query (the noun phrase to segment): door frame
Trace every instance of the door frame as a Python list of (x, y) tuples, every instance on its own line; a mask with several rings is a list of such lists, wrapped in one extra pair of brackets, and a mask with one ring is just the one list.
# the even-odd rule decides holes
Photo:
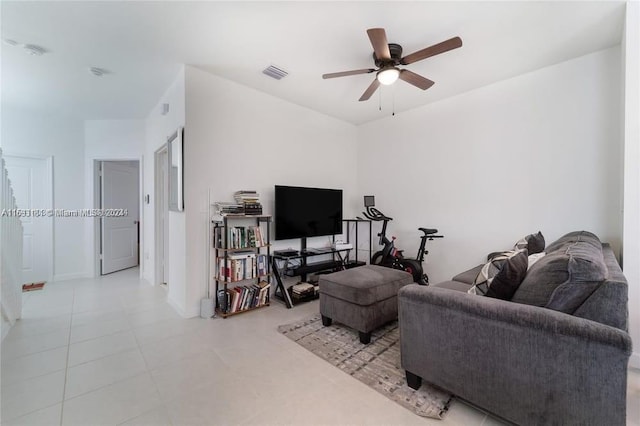
[[(100, 167), (102, 162), (129, 162), (134, 161), (138, 163), (139, 180), (138, 189), (139, 217), (139, 260), (138, 264), (140, 277), (143, 277), (144, 263), (144, 256), (142, 255), (144, 248), (144, 234), (143, 230), (144, 220), (144, 207), (142, 194), (144, 193), (143, 156), (136, 158), (95, 158), (92, 160), (93, 178), (93, 209), (101, 209), (101, 180)], [(93, 217), (94, 239), (94, 277), (101, 277), (101, 245), (102, 241), (101, 222), (99, 217)]]
[[(153, 285), (168, 285), (168, 273), (166, 274), (169, 258), (168, 254), (164, 249), (168, 247), (169, 237), (169, 225), (168, 190), (169, 180), (168, 175), (169, 171), (168, 167), (169, 145), (166, 143), (156, 150), (154, 154), (154, 240), (154, 263), (155, 267), (153, 281)], [(159, 171), (161, 168), (163, 157), (166, 166), (164, 176), (160, 175)], [(163, 209), (165, 219), (161, 227), (159, 218)]]
[[(53, 212), (54, 202), (54, 187), (53, 164), (53, 156), (48, 156), (24, 154), (4, 151), (3, 156), (5, 159), (9, 157), (36, 160), (45, 160), (46, 164), (45, 176), (46, 180), (45, 184), (47, 190), (45, 196), (45, 206), (39, 206), (36, 208), (49, 209)], [(47, 263), (45, 267), (46, 271), (46, 279), (49, 283), (54, 280), (55, 239), (54, 224), (54, 216), (49, 216), (41, 220), (47, 220), (48, 224), (44, 228), (46, 233), (49, 247), (47, 251), (49, 254), (46, 261)]]

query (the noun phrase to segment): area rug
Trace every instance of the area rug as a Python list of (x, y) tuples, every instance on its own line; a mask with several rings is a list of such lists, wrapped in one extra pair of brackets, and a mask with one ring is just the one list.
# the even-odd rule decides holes
[(311, 318), (291, 324), (279, 326), (278, 331), (321, 358), (337, 367), (390, 399), (421, 416), (438, 419), (442, 419), (446, 413), (453, 398), (451, 394), (424, 383), (418, 390), (414, 390), (406, 384), (404, 371), (400, 365), (399, 331), (397, 321), (388, 324), (372, 333), (370, 345), (360, 344), (358, 332), (343, 325), (334, 323), (328, 327), (323, 327), (320, 314)]

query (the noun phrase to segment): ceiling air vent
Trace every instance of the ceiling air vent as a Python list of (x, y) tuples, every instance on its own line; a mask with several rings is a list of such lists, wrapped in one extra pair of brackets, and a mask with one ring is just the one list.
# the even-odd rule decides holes
[(265, 68), (262, 72), (267, 75), (278, 80), (279, 80), (288, 75), (288, 72), (278, 67), (271, 65), (269, 67)]

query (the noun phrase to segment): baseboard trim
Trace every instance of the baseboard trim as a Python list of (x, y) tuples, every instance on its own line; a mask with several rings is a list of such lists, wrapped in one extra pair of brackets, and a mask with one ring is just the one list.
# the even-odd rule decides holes
[(629, 367), (637, 369), (640, 369), (640, 352), (633, 352), (630, 357), (629, 362)]
[(55, 282), (60, 281), (64, 281), (76, 279), (88, 278), (92, 278), (92, 275), (86, 272), (83, 273), (77, 273), (59, 274), (55, 274), (53, 278), (54, 283)]
[(185, 318), (190, 318), (199, 317), (200, 315), (200, 306), (197, 306), (197, 307), (189, 309), (189, 310), (185, 312)]
[(171, 298), (167, 296), (167, 301), (172, 308), (181, 316), (185, 318), (186, 318), (184, 309), (181, 305)]
[(192, 318), (196, 317), (200, 315), (200, 309), (198, 305), (198, 307), (187, 310), (174, 300), (168, 297), (167, 300), (170, 306), (182, 317), (186, 319)]

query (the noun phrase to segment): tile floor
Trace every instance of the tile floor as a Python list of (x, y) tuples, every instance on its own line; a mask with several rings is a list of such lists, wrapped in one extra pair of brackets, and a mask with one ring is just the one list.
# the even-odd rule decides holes
[[(317, 300), (288, 310), (279, 301), (265, 309), (227, 319), (182, 319), (166, 303), (166, 290), (140, 281), (138, 268), (99, 278), (50, 283), (41, 291), (24, 293), (23, 319), (16, 324), (1, 345), (1, 424), (6, 425), (269, 425), (283, 424), (304, 425), (500, 425), (499, 421), (455, 400), (444, 421), (425, 419), (415, 415), (308, 352), (276, 331), (277, 326), (309, 316), (318, 310)], [(628, 425), (640, 425), (640, 372), (636, 370), (629, 374)]]

